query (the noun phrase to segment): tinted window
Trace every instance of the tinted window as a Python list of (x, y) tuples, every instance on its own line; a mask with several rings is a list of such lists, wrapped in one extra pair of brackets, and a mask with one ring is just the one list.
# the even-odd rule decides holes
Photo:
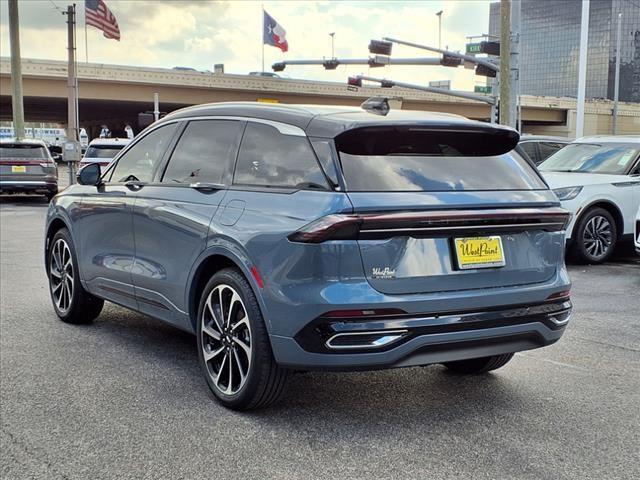
[(163, 126), (147, 134), (128, 150), (118, 161), (112, 173), (111, 180), (115, 182), (121, 182), (125, 181), (129, 178), (145, 182), (151, 182), (155, 168), (163, 156), (168, 145), (172, 138), (177, 127), (177, 123), (167, 125)]
[(370, 131), (363, 129), (354, 135), (347, 132), (336, 139), (347, 190), (352, 191), (461, 191), (488, 190), (526, 190), (547, 188), (533, 168), (526, 160), (516, 154), (490, 155), (487, 144), (493, 140), (491, 136), (476, 132), (472, 133), (407, 130), (393, 128)]
[(44, 159), (48, 158), (45, 148), (41, 146), (25, 144), (21, 145), (17, 144), (18, 145), (4, 146), (0, 147), (0, 159), (21, 158), (40, 159)]
[(541, 171), (582, 172), (614, 174), (623, 174), (632, 164), (638, 156), (640, 151), (637, 145), (612, 143), (598, 144), (577, 143), (568, 145), (554, 154), (545, 161), (539, 167)]
[(303, 136), (283, 135), (273, 126), (248, 122), (242, 141), (234, 176), (234, 184), (258, 186), (321, 189), (327, 189), (327, 182), (318, 164), (307, 138)]
[(227, 167), (235, 158), (242, 130), (242, 123), (237, 121), (213, 120), (209, 121), (191, 121), (180, 139), (173, 154), (163, 177), (163, 182), (187, 182), (224, 183), (223, 176)]
[(535, 142), (524, 142), (520, 144), (520, 147), (525, 154), (535, 163), (538, 163), (536, 148), (536, 146)]
[(540, 157), (539, 161), (541, 162), (545, 160), (552, 155), (565, 146), (565, 144), (550, 142), (541, 142), (539, 145)]

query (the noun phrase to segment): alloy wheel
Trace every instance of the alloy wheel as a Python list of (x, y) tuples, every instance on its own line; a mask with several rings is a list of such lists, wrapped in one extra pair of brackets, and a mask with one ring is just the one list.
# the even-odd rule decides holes
[(55, 242), (51, 251), (50, 258), (49, 272), (50, 278), (50, 286), (56, 307), (60, 312), (65, 313), (69, 310), (73, 298), (74, 288), (74, 268), (70, 249), (67, 243), (64, 239), (60, 238)]
[(225, 395), (233, 395), (240, 391), (246, 382), (252, 360), (252, 343), (250, 323), (244, 304), (240, 296), (233, 287), (225, 284), (219, 284), (209, 294), (202, 313), (201, 326), (202, 353), (207, 372), (216, 388)]
[(584, 248), (586, 253), (595, 259), (603, 258), (609, 251), (611, 247), (613, 239), (613, 233), (612, 226), (607, 218), (603, 216), (597, 215), (588, 220), (583, 234)]

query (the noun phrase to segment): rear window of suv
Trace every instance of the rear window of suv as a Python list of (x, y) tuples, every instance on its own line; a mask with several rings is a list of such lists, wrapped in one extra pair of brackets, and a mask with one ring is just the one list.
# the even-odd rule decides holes
[(497, 141), (488, 134), (471, 132), (441, 132), (422, 129), (384, 127), (380, 128), (361, 129), (352, 134), (348, 132), (335, 139), (348, 191), (471, 191), (520, 190), (547, 189), (545, 183), (527, 162), (519, 156), (507, 154), (495, 155), (489, 154), (496, 149), (489, 143)]
[(48, 156), (45, 148), (39, 145), (9, 145), (0, 147), (0, 159), (14, 159), (18, 158), (41, 159), (46, 159)]
[(119, 146), (111, 145), (93, 145), (89, 146), (85, 154), (85, 158), (104, 158), (111, 159), (115, 157), (124, 147), (124, 145)]

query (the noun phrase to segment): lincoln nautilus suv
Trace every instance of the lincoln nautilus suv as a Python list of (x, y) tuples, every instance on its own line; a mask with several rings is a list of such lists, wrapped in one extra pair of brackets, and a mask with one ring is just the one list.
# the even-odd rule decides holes
[(384, 98), (363, 103), (363, 108), (236, 103), (211, 104), (180, 109), (150, 126), (120, 153), (104, 172), (91, 163), (78, 172), (78, 182), (57, 195), (49, 207), (46, 226), (45, 260), (53, 306), (61, 321), (86, 324), (99, 316), (105, 300), (154, 317), (196, 335), (199, 359), (208, 386), (222, 405), (239, 410), (268, 406), (280, 398), (292, 372), (315, 370), (360, 370), (440, 364), (457, 374), (479, 374), (504, 366), (516, 352), (551, 345), (561, 337), (571, 316), (570, 283), (563, 259), (568, 213), (529, 162), (509, 153), (518, 143), (517, 131), (448, 114), (390, 110)]

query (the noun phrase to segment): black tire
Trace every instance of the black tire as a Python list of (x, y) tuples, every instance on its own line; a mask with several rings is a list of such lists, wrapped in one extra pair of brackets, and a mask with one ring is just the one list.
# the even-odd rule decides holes
[(57, 195), (58, 191), (56, 190), (54, 191), (50, 191), (45, 194), (45, 196), (48, 202), (49, 202)]
[(597, 264), (605, 262), (613, 253), (615, 249), (617, 241), (617, 227), (613, 216), (605, 209), (596, 207), (588, 210), (581, 216), (575, 228), (570, 251), (573, 258), (583, 263), (592, 264)]
[[(69, 232), (66, 228), (62, 228), (55, 233), (48, 246), (46, 269), (47, 273), (50, 293), (54, 309), (59, 318), (64, 322), (72, 324), (80, 324), (89, 323), (99, 315), (103, 307), (104, 301), (94, 296), (85, 290), (80, 281), (78, 273), (78, 264), (75, 250), (71, 236)], [(70, 299), (67, 303), (58, 302), (55, 287), (57, 279), (52, 270), (56, 265), (54, 250), (59, 241), (64, 242), (68, 247), (70, 255), (71, 269), (65, 270), (65, 274), (72, 277), (72, 283), (67, 283), (66, 285), (72, 284)], [(57, 269), (55, 273), (62, 274)]]
[[(274, 359), (266, 327), (255, 295), (249, 283), (240, 271), (234, 268), (227, 268), (218, 272), (209, 280), (202, 293), (199, 304), (197, 320), (197, 336), (199, 361), (209, 388), (217, 400), (226, 407), (236, 410), (248, 410), (267, 407), (277, 402), (284, 392), (290, 371), (279, 366)], [(235, 317), (225, 325), (214, 324), (217, 317), (225, 317), (220, 312), (219, 305), (223, 305), (225, 292), (235, 291), (242, 301), (235, 309), (230, 302), (228, 318)], [(243, 357), (247, 362), (242, 365), (246, 372), (243, 378), (240, 368), (242, 350), (236, 340), (241, 335), (238, 330), (232, 330), (240, 324), (245, 328), (243, 342), (250, 347), (250, 354)], [(228, 366), (236, 382), (239, 375), (242, 379), (236, 391), (231, 391), (235, 387), (230, 379), (225, 385), (230, 393), (223, 392), (223, 379), (220, 375)], [(223, 348), (219, 357), (213, 357), (205, 361), (205, 350), (209, 356)], [(206, 322), (208, 331), (220, 336), (219, 332), (223, 332), (219, 340), (204, 331)], [(207, 302), (211, 294), (212, 300), (208, 307)], [(221, 301), (216, 305), (217, 297)], [(231, 364), (225, 362), (228, 357)], [(244, 316), (240, 309), (244, 310)], [(233, 354), (235, 359), (231, 360)]]
[(514, 352), (505, 354), (479, 358), (443, 363), (445, 367), (453, 372), (460, 374), (482, 374), (502, 367), (510, 361), (514, 357)]

